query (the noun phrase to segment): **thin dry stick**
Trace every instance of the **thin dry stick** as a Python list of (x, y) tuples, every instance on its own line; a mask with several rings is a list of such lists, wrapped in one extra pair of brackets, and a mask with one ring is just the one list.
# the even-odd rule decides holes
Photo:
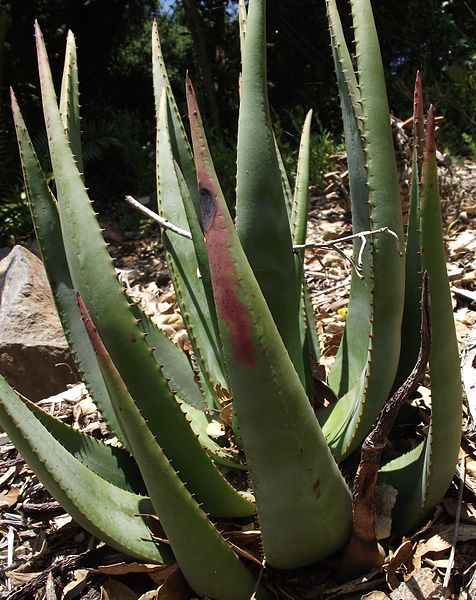
[(348, 286), (350, 282), (346, 277), (346, 280), (340, 283), (328, 288), (321, 290), (320, 290), (314, 294), (314, 297), (316, 297), (330, 293), (347, 286)]
[[(14, 556), (14, 538), (15, 530), (11, 525), (8, 530), (7, 537), (7, 570), (13, 564)], [(11, 591), (11, 586), (12, 588), (10, 577), (7, 577), (7, 589)]]
[(463, 494), (465, 485), (466, 473), (466, 454), (462, 450), (461, 464), (460, 483), (459, 487), (457, 508), (455, 516), (455, 523), (451, 551), (443, 582), (440, 599), (443, 600), (448, 596), (448, 587), (455, 558), (456, 546), (458, 538)]
[(155, 221), (163, 228), (171, 231), (183, 237), (188, 239), (192, 239), (191, 233), (175, 225), (148, 208), (129, 195), (125, 196), (126, 203), (127, 202), (144, 214)]
[[(361, 232), (325, 242), (307, 243), (293, 246), (293, 251), (297, 252), (304, 249), (313, 248), (330, 248), (337, 252), (346, 259), (349, 260), (359, 278), (363, 279), (362, 269), (363, 257), (363, 253), (367, 243), (367, 238), (380, 233), (386, 233), (395, 238), (399, 254), (402, 255), (400, 247), (400, 241), (398, 236), (394, 231), (387, 227), (382, 227), (378, 229)], [(356, 265), (353, 260), (353, 259), (344, 254), (338, 247), (339, 243), (351, 241), (358, 238), (361, 240), (361, 244)]]
[(259, 589), (264, 572), (266, 568), (266, 561), (267, 560), (263, 559), (259, 573), (254, 588), (253, 592), (250, 598), (250, 600), (256, 600), (257, 596), (257, 593)]
[(94, 568), (103, 561), (111, 553), (111, 549), (102, 544), (98, 548), (86, 551), (78, 555), (69, 556), (56, 562), (39, 575), (22, 586), (16, 589), (8, 595), (8, 600), (30, 600), (34, 597), (35, 593), (46, 585), (49, 573), (53, 578), (60, 577), (74, 570), (81, 568)]
[(378, 229), (365, 231), (350, 235), (344, 236), (334, 240), (330, 240), (326, 242), (315, 242), (317, 243), (309, 242), (304, 244), (292, 246), (295, 251), (309, 248), (332, 247), (337, 243), (350, 241), (359, 238), (364, 242), (366, 237), (370, 237), (376, 234), (383, 233), (387, 233), (395, 238), (399, 253), (400, 251), (400, 241), (398, 235), (394, 231), (387, 227), (382, 227)]

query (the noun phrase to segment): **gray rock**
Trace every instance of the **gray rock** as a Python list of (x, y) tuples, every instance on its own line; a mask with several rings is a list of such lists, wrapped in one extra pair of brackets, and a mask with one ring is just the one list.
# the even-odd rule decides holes
[(428, 600), (432, 599), (439, 600), (441, 596), (442, 584), (439, 576), (437, 572), (425, 567), (418, 570), (408, 581), (401, 583), (399, 587), (394, 590), (390, 595), (391, 600)]
[(42, 262), (28, 250), (17, 245), (7, 256), (0, 261), (0, 372), (16, 390), (31, 400), (35, 401), (58, 393), (65, 389), (67, 385), (78, 381), (78, 376), (65, 339)]

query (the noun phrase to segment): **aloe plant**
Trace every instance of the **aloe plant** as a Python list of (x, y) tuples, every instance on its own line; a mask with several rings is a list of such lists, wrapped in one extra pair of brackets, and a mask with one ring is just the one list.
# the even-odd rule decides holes
[[(153, 77), (157, 122), (157, 181), (159, 218), (175, 226), (164, 230), (163, 241), (171, 277), (193, 350), (194, 361), (172, 343), (126, 295), (118, 281), (84, 184), (81, 163), (78, 86), (74, 36), (69, 33), (59, 105), (55, 93), (40, 27), (35, 25), (42, 100), (56, 191), (54, 196), (41, 170), (13, 92), (12, 105), (27, 192), (43, 258), (67, 339), (89, 392), (119, 443), (114, 448), (72, 429), (38, 409), (0, 380), (0, 420), (13, 442), (47, 488), (81, 525), (114, 547), (138, 559), (159, 564), (176, 560), (195, 593), (222, 600), (271, 597), (265, 582), (241, 559), (216, 525), (218, 518), (257, 519), (266, 564), (279, 570), (303, 567), (344, 549), (352, 529), (352, 493), (338, 464), (360, 446), (391, 394), (409, 375), (418, 352), (420, 272), (428, 271), (433, 341), (430, 357), (432, 384), (432, 420), (428, 437), (411, 452), (382, 467), (380, 477), (398, 489), (395, 528), (404, 532), (425, 518), (447, 489), (456, 464), (461, 425), (461, 394), (458, 357), (444, 257), (436, 174), (434, 116), (431, 109), (424, 129), (420, 83), (415, 104), (415, 141), (410, 217), (405, 241), (382, 64), (369, 0), (351, 0), (356, 43), (356, 73), (334, 0), (327, 0), (330, 34), (342, 109), (351, 186), (355, 262), (346, 329), (327, 384), (339, 400), (316, 411), (311, 403), (315, 382), (310, 369), (320, 352), (303, 266), (308, 198), (310, 114), (304, 124), (295, 191), (290, 189), (274, 137), (267, 98), (265, 0), (250, 0), (248, 8), (241, 1), (239, 14), (242, 66), (238, 138), (236, 223), (231, 218), (212, 161), (191, 80), (187, 77), (186, 88), (191, 138), (190, 146), (167, 76), (155, 23), (152, 34)], [(206, 432), (210, 419), (220, 419), (224, 389), (232, 401), (233, 417), (224, 423), (234, 444), (220, 447)], [(223, 467), (248, 472), (250, 489), (235, 489), (223, 475)], [(154, 535), (155, 520), (146, 515), (158, 517), (162, 533)]]

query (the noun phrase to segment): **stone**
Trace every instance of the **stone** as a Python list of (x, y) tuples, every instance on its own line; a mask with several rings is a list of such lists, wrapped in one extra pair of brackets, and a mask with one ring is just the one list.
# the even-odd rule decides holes
[(63, 391), (70, 384), (78, 382), (78, 376), (60, 322), (42, 261), (24, 247), (18, 245), (13, 248), (9, 254), (0, 261), (0, 372), (12, 387), (33, 402)]
[(415, 573), (408, 581), (404, 582), (390, 594), (391, 600), (428, 600), (432, 599), (439, 600), (441, 596), (442, 584), (437, 571), (425, 567), (418, 570)]

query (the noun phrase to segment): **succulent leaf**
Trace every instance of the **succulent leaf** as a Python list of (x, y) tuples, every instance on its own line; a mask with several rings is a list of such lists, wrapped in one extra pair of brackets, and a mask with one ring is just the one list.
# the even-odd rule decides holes
[(292, 361), (302, 380), (304, 375), (298, 322), (300, 295), (296, 276), (287, 206), (283, 190), (268, 102), (266, 74), (265, 0), (253, 0), (249, 3), (244, 47), (238, 132), (236, 224), (241, 243), (255, 274)]
[[(74, 286), (81, 296), (103, 340), (131, 395), (139, 407), (153, 434), (157, 436), (163, 449), (192, 491), (197, 492), (200, 501), (211, 499), (219, 503), (222, 495), (218, 494), (214, 500), (210, 489), (221, 489), (229, 507), (235, 507), (238, 514), (253, 514), (253, 506), (234, 491), (215, 467), (193, 433), (148, 345), (118, 280), (64, 132), (57, 105), (45, 47), (37, 24), (37, 44), (44, 113), (47, 132), (58, 195), (58, 207), (66, 255)], [(234, 508), (229, 516), (236, 514)]]
[[(394, 520), (398, 531), (406, 531), (424, 518), (441, 499), (447, 490), (453, 476), (461, 440), (462, 396), (460, 366), (445, 256), (437, 175), (434, 109), (428, 112), (420, 198), (421, 258), (422, 267), (429, 275), (432, 340), (429, 363), (430, 368), (432, 413), (429, 432), (417, 455), (411, 456), (406, 455), (386, 465), (382, 471), (382, 479), (389, 482), (399, 490)], [(414, 472), (416, 485), (409, 487), (407, 483), (409, 471)]]
[(217, 321), (210, 279), (209, 268), (203, 236), (191, 196), (183, 177), (177, 175), (178, 164), (174, 159), (170, 138), (173, 123), (169, 108), (169, 101), (165, 87), (159, 105), (157, 120), (157, 182), (160, 214), (178, 226), (191, 231), (193, 239), (189, 240), (173, 232), (164, 232), (163, 236), (169, 269), (181, 310), (201, 373), (205, 395), (209, 408), (219, 408), (215, 405), (216, 399), (215, 388), (217, 384), (228, 387), (223, 368)]
[(406, 236), (405, 259), (405, 294), (404, 311), (402, 323), (402, 345), (399, 365), (394, 388), (396, 388), (404, 381), (411, 371), (418, 355), (420, 341), (418, 332), (420, 331), (421, 318), (418, 301), (420, 294), (422, 265), (421, 260), (420, 209), (420, 186), (421, 160), (423, 153), (420, 147), (424, 141), (423, 95), (421, 77), (417, 74), (414, 97), (412, 166), (409, 201), (409, 210)]
[[(335, 375), (329, 378), (332, 388), (344, 395), (336, 404), (323, 411), (320, 417), (326, 436), (336, 458), (345, 457), (362, 440), (390, 393), (398, 364), (400, 349), (400, 332), (403, 307), (404, 281), (404, 262), (391, 235), (374, 235), (371, 240), (371, 267), (366, 273), (364, 261), (364, 278), (359, 286), (354, 275), (351, 306), (356, 313), (349, 311), (346, 329), (336, 364)], [(368, 208), (363, 204), (354, 209), (355, 216), (354, 227), (358, 228), (368, 220), (372, 229), (388, 227), (402, 239), (403, 231), (399, 192), (383, 70), (376, 31), (369, 0), (353, 0), (351, 4), (355, 32), (358, 70), (357, 77), (362, 109), (362, 126), (358, 125), (358, 116), (353, 99), (353, 77), (344, 71), (343, 66), (348, 62), (347, 51), (338, 52), (346, 46), (340, 38), (337, 12), (332, 11), (332, 2), (328, 2), (329, 14), (335, 20), (333, 28), (331, 21), (331, 34), (342, 105), (347, 116), (346, 139), (350, 154), (354, 155), (358, 172), (362, 175), (362, 148), (365, 156), (366, 182), (368, 189)], [(360, 179), (360, 200), (366, 200)], [(353, 202), (360, 204), (358, 193)], [(349, 419), (346, 424), (341, 418)], [(363, 138), (359, 143), (358, 134)]]
[(11, 98), (12, 108), (27, 195), (37, 238), (57, 309), (68, 341), (80, 373), (90, 393), (110, 428), (123, 444), (124, 437), (115, 415), (92, 349), (83, 327), (76, 302), (75, 292), (66, 258), (56, 200), (50, 190), (36, 155), (15, 97), (12, 91)]
[[(151, 492), (149, 485), (143, 470), (144, 466), (141, 461), (146, 461), (148, 470), (154, 468), (153, 458), (147, 455), (143, 449), (137, 447), (141, 436), (154, 441), (155, 446), (151, 447), (150, 451), (156, 456), (154, 447), (159, 448), (159, 441), (147, 426), (147, 433), (143, 431), (146, 421), (140, 408), (132, 398), (123, 380), (101, 340), (95, 327), (79, 294), (78, 301), (80, 310), (87, 332), (95, 351), (99, 366), (103, 375), (117, 417), (120, 422), (129, 446), (131, 438), (135, 440), (136, 447), (131, 450), (140, 468), (150, 494)], [(198, 474), (195, 478), (189, 477), (184, 483), (189, 485), (192, 493), (196, 494), (197, 499), (203, 503), (204, 509), (216, 516), (227, 516), (244, 517), (253, 515), (255, 511), (253, 499), (250, 494), (240, 494), (223, 478), (201, 447), (198, 439), (194, 437), (195, 445), (203, 452), (195, 454), (203, 457), (202, 464), (196, 462)], [(180, 404), (178, 405), (183, 422), (192, 432), (186, 410), (180, 410)], [(164, 452), (160, 447), (160, 453)]]
[[(202, 221), (207, 244), (222, 341), (232, 387), (233, 401), (255, 492), (266, 560), (272, 567), (291, 568), (310, 563), (340, 547), (349, 535), (351, 503), (350, 492), (328, 449), (303, 387), (294, 368), (238, 238), (217, 180), (209, 152), (192, 86), (188, 80), (187, 96), (202, 213)], [(340, 527), (336, 528), (331, 522), (339, 520)]]
[[(86, 309), (79, 298), (80, 307), (85, 325), (96, 353), (100, 367), (133, 454), (136, 459), (154, 507), (185, 577), (196, 593), (220, 599), (236, 600), (250, 596), (254, 587), (254, 581), (252, 576), (217, 530), (183, 483), (155, 438), (133, 400), (99, 337)], [(213, 490), (215, 501), (220, 490)], [(218, 573), (226, 573), (226, 578), (218, 577)]]
[(68, 31), (61, 91), (59, 108), (64, 128), (70, 142), (71, 147), (79, 172), (83, 173), (83, 164), (81, 144), (80, 108), (79, 101), (79, 89), (76, 46), (74, 35), (71, 31)]
[(183, 124), (170, 84), (162, 53), (157, 23), (155, 20), (152, 27), (152, 63), (153, 85), (156, 113), (158, 115), (162, 93), (165, 88), (169, 107), (171, 112), (172, 124), (170, 135), (174, 158), (178, 164), (187, 184), (191, 196), (195, 203), (195, 208), (198, 215), (198, 204), (196, 198), (196, 180), (195, 169), (188, 139)]
[[(154, 541), (146, 518), (137, 515), (152, 514), (153, 509), (149, 498), (128, 492), (106, 481), (94, 473), (66, 450), (41, 423), (6, 382), (0, 376), (0, 420), (13, 443), (48, 490), (78, 523), (91, 533), (120, 551), (147, 562), (160, 563), (170, 561), (172, 556), (168, 547)], [(92, 503), (91, 499), (101, 499)]]
[(60, 421), (27, 400), (23, 400), (25, 405), (57, 441), (73, 456), (93, 472), (110, 483), (126, 491), (142, 495), (147, 494), (143, 481), (136, 463), (129, 452), (119, 447), (108, 445), (89, 435), (84, 434)]

